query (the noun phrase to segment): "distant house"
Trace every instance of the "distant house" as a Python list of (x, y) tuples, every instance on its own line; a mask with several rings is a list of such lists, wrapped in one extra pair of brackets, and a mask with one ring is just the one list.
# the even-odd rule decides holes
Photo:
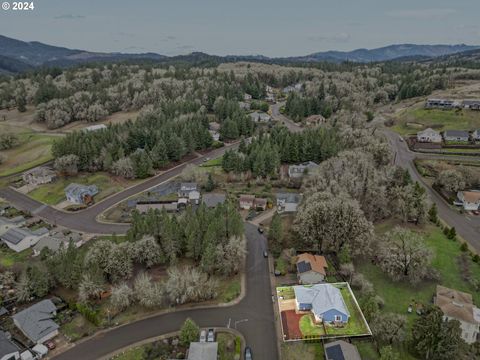
[(480, 110), (480, 100), (475, 100), (465, 99), (467, 100), (463, 100), (462, 105), (465, 109), (476, 110)]
[(272, 93), (267, 92), (266, 97), (265, 95), (265, 100), (269, 102), (275, 102), (275, 95)]
[(70, 183), (65, 189), (66, 200), (75, 204), (83, 204), (88, 205), (93, 203), (93, 198), (99, 191), (96, 185), (83, 185), (75, 183)]
[(20, 357), (19, 349), (16, 344), (11, 341), (11, 337), (5, 332), (1, 330), (0, 331), (0, 360), (18, 360)]
[(219, 141), (220, 139), (220, 133), (217, 131), (213, 130), (209, 130), (209, 132), (211, 136), (214, 141)]
[(244, 100), (247, 101), (252, 99), (252, 95), (245, 93), (244, 96)]
[(310, 161), (308, 162), (307, 162), (295, 165), (290, 165), (288, 168), (288, 174), (290, 178), (299, 178), (305, 175), (306, 174), (312, 173), (314, 170), (318, 168), (318, 165), (314, 162)]
[(202, 196), (202, 202), (209, 208), (213, 208), (220, 204), (224, 203), (226, 199), (226, 195), (225, 194), (215, 193), (207, 193)]
[(430, 128), (428, 128), (424, 130), (417, 133), (417, 141), (420, 142), (437, 143), (441, 143), (442, 141), (442, 137), (440, 133)]
[(218, 342), (191, 342), (189, 347), (187, 360), (217, 360), (218, 346)]
[(48, 229), (42, 228), (32, 231), (27, 228), (12, 228), (0, 236), (0, 240), (4, 243), (11, 249), (16, 252), (20, 252), (29, 248), (35, 245), (40, 239), (48, 234)]
[(254, 112), (250, 114), (251, 120), (258, 123), (262, 122), (263, 123), (269, 122), (271, 119), (270, 115), (267, 114), (262, 112)]
[(362, 360), (358, 350), (356, 346), (345, 341), (341, 340), (330, 342), (324, 344), (324, 348), (325, 356), (326, 360)]
[(138, 201), (136, 204), (136, 210), (140, 212), (141, 213), (145, 213), (149, 211), (150, 210), (157, 210), (155, 209), (161, 210), (165, 209), (168, 212), (177, 212), (179, 207), (178, 206), (178, 202), (176, 201)]
[(284, 88), (283, 91), (286, 94), (288, 94), (292, 92), (300, 92), (302, 90), (303, 86), (304, 85), (300, 83), (296, 83), (298, 84), (291, 85)]
[(299, 194), (295, 193), (277, 193), (276, 196), (277, 208), (277, 212), (281, 213), (286, 212), (296, 212), (299, 204), (301, 200), (301, 196)]
[(428, 99), (425, 104), (425, 108), (428, 109), (453, 109), (453, 108), (461, 106), (461, 105), (458, 101), (447, 99)]
[(19, 216), (12, 218), (8, 218), (1, 216), (0, 219), (0, 236), (7, 232), (9, 230), (13, 228), (17, 228), (22, 226), (24, 225), (26, 221), (24, 217), (23, 216)]
[(296, 312), (311, 312), (314, 316), (315, 322), (319, 323), (322, 322), (326, 323), (343, 324), (348, 322), (350, 315), (340, 290), (340, 289), (330, 284), (327, 283), (323, 284), (318, 284), (311, 286), (302, 286), (304, 285), (293, 286), (295, 296)]
[(56, 307), (52, 301), (48, 299), (39, 302), (23, 310), (12, 316), (14, 323), (22, 332), (27, 337), (35, 344), (43, 343), (58, 335), (58, 330), (59, 326), (53, 320), (56, 315)]
[(33, 247), (34, 256), (38, 256), (44, 248), (47, 248), (53, 252), (58, 251), (63, 245), (66, 249), (69, 245), (71, 241), (75, 247), (79, 247), (82, 245), (83, 241), (82, 237), (79, 233), (73, 232), (66, 235), (61, 232), (55, 232), (51, 231), (48, 235), (41, 238)]
[(297, 272), (297, 276), (300, 284), (314, 284), (319, 283), (324, 281), (326, 276), (326, 270), (328, 266), (325, 257), (317, 255), (313, 255), (308, 253), (303, 253), (298, 256), (296, 262)]
[(267, 207), (267, 199), (263, 198), (255, 198), (254, 201), (254, 207), (256, 210), (260, 210), (265, 211)]
[(56, 173), (52, 169), (45, 167), (41, 166), (30, 170), (23, 173), (22, 178), (25, 183), (32, 185), (37, 185), (49, 183), (53, 182), (57, 177)]
[(218, 132), (220, 130), (221, 126), (219, 123), (215, 122), (210, 122), (209, 125), (209, 130), (216, 131)]
[(198, 205), (200, 202), (200, 192), (195, 190), (190, 192), (189, 192), (188, 196), (188, 200), (190, 204), (193, 204)]
[(194, 191), (198, 191), (198, 187), (197, 183), (191, 182), (184, 182), (186, 183), (181, 183), (178, 192), (178, 196), (180, 197), (184, 197), (188, 198), (190, 193)]
[(472, 139), (475, 141), (480, 141), (480, 129), (476, 129), (472, 134)]
[(462, 142), (468, 142), (469, 140), (469, 134), (467, 131), (457, 130), (445, 130), (443, 136), (445, 141)]
[(467, 293), (437, 285), (434, 303), (441, 309), (444, 315), (444, 319), (452, 320), (453, 319), (459, 321), (462, 332), (461, 336), (466, 343), (471, 344), (480, 340), (480, 309), (475, 306), (473, 302), (472, 295)]
[(239, 202), (240, 209), (249, 210), (253, 208), (254, 206), (255, 195), (249, 195), (243, 194), (245, 195), (240, 195)]
[(84, 128), (83, 131), (88, 132), (97, 131), (107, 129), (107, 126), (104, 124), (95, 124), (97, 125), (92, 125)]
[(250, 110), (251, 106), (251, 104), (246, 102), (240, 101), (239, 104), (240, 109), (245, 110)]
[(470, 211), (475, 210), (479, 210), (480, 204), (480, 191), (459, 191), (458, 193), (457, 191), (457, 196), (458, 200), (462, 203), (464, 210)]

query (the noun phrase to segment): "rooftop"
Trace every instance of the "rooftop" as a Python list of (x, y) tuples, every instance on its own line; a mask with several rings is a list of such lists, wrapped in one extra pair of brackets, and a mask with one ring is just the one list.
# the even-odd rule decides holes
[(479, 201), (480, 201), (480, 191), (463, 191), (464, 200), (467, 202), (471, 203), (475, 203)]
[(333, 309), (337, 310), (344, 314), (349, 315), (349, 312), (342, 296), (340, 289), (330, 284), (317, 284), (312, 286), (293, 286), (297, 302), (304, 304), (311, 304), (314, 314), (319, 315)]
[(342, 340), (339, 340), (324, 344), (326, 359), (329, 360), (362, 360), (356, 346)]
[(467, 293), (452, 289), (437, 284), (435, 303), (442, 311), (446, 316), (474, 324), (480, 324), (479, 311), (473, 303), (472, 295)]
[(205, 193), (202, 198), (202, 202), (208, 207), (214, 207), (225, 202), (226, 198), (226, 194), (216, 193)]
[(2, 240), (10, 243), (16, 245), (26, 238), (30, 236), (40, 236), (44, 235), (48, 233), (48, 229), (44, 228), (41, 228), (37, 230), (33, 231), (31, 231), (27, 228), (11, 228), (4, 234), (0, 236), (1, 241)]
[(276, 195), (277, 201), (284, 201), (287, 203), (296, 203), (296, 204), (300, 203), (301, 199), (301, 198), (300, 194), (296, 193), (277, 193)]
[(0, 330), (0, 358), (4, 358), (2, 357), (16, 352), (19, 351), (18, 347), (11, 341), (5, 332)]
[(458, 130), (446, 130), (444, 133), (445, 136), (463, 137), (468, 137), (469, 135), (468, 131)]
[(308, 253), (303, 253), (297, 256), (297, 269), (299, 273), (306, 272), (312, 270), (321, 274), (326, 275), (326, 269), (328, 266), (325, 257), (317, 255), (313, 255)]
[(48, 299), (39, 302), (23, 310), (12, 316), (17, 326), (28, 338), (34, 342), (36, 342), (60, 327), (52, 320), (54, 318), (56, 310), (54, 303)]

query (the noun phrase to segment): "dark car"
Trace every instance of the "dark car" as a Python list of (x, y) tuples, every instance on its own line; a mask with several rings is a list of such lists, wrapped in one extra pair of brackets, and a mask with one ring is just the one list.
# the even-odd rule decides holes
[(262, 234), (264, 233), (264, 229), (260, 227), (258, 227), (258, 231), (261, 235)]
[(245, 360), (253, 360), (252, 352), (250, 347), (246, 347), (245, 350)]
[(274, 273), (275, 276), (281, 276), (282, 275), (280, 271), (279, 270), (275, 270)]
[(52, 350), (56, 348), (56, 344), (52, 341), (48, 341), (43, 344), (50, 350)]

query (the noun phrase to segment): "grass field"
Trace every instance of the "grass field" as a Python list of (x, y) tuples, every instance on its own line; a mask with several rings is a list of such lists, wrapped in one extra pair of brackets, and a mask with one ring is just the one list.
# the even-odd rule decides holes
[(17, 263), (26, 263), (32, 254), (32, 249), (27, 249), (19, 253), (17, 253), (3, 244), (0, 248), (0, 266), (5, 267), (10, 267)]
[(220, 284), (218, 300), (223, 303), (227, 303), (235, 299), (240, 295), (241, 291), (241, 283), (240, 276), (238, 275), (233, 278), (227, 279)]
[[(20, 142), (20, 145), (8, 150), (0, 151), (0, 155), (4, 158), (4, 162), (0, 166), (0, 176), (5, 176), (24, 171), (31, 168), (46, 162), (52, 160), (51, 147), (53, 142), (57, 136), (51, 135), (37, 134), (29, 131), (18, 134)], [(0, 131), (4, 131), (5, 127), (0, 124)]]
[(442, 131), (451, 129), (462, 130), (474, 130), (480, 127), (480, 112), (467, 110), (438, 110), (434, 109), (428, 110), (424, 109), (423, 106), (408, 108), (400, 113), (396, 120), (396, 125), (392, 128), (400, 134), (415, 134), (420, 130), (430, 127), (438, 131)]
[(118, 181), (105, 173), (100, 173), (92, 174), (86, 173), (84, 174), (80, 174), (74, 177), (64, 178), (57, 179), (54, 183), (40, 185), (32, 191), (27, 194), (34, 199), (49, 205), (55, 205), (65, 200), (65, 196), (64, 189), (71, 183), (76, 183), (88, 185), (96, 185), (100, 192), (94, 197), (95, 201), (99, 201), (106, 197), (122, 190), (129, 185), (133, 184), (133, 182), (123, 181)]
[(309, 314), (306, 314), (300, 318), (299, 325), (300, 330), (305, 337), (309, 336), (318, 337), (326, 335), (322, 325), (322, 324), (317, 325), (313, 321), (313, 315)]
[[(423, 282), (415, 286), (409, 284), (404, 282), (394, 282), (389, 278), (376, 266), (368, 262), (361, 262), (356, 265), (357, 271), (365, 275), (368, 280), (372, 282), (376, 293), (384, 299), (385, 305), (384, 310), (388, 312), (392, 312), (406, 315), (410, 325), (417, 316), (413, 313), (407, 315), (407, 311), (409, 304), (425, 304), (430, 303), (435, 292), (437, 282)], [(460, 244), (446, 238), (440, 229), (432, 225), (428, 225), (418, 230), (425, 236), (426, 243), (434, 253), (434, 258), (431, 265), (439, 272), (440, 277), (439, 284), (472, 294), (476, 305), (480, 305), (480, 293), (475, 290), (472, 285), (462, 279), (460, 270), (456, 259), (461, 255)], [(472, 274), (474, 278), (480, 279), (480, 265), (469, 260)], [(377, 227), (377, 232), (381, 233), (388, 229), (393, 227), (392, 224), (384, 223)]]
[(221, 166), (222, 164), (222, 157), (220, 157), (218, 158), (212, 159), (205, 162), (200, 166), (204, 167), (212, 167)]
[(295, 360), (309, 360), (324, 359), (324, 351), (323, 347), (321, 343), (314, 343), (292, 342), (288, 342), (286, 343), (282, 343), (281, 346), (282, 359)]

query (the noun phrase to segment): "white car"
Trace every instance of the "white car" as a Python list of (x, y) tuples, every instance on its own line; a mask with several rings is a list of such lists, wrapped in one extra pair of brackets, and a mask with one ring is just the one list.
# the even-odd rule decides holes
[(201, 330), (200, 335), (199, 343), (200, 342), (206, 342), (207, 340), (207, 335), (206, 330)]

